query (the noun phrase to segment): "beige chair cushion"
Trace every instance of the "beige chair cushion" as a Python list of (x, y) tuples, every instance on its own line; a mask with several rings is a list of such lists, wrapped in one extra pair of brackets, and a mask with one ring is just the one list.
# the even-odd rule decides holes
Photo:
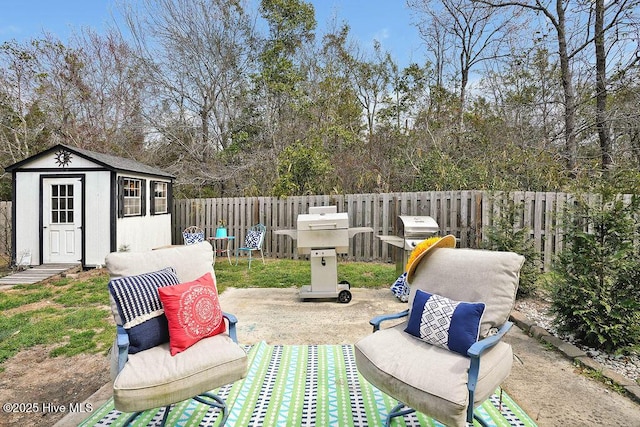
[(411, 307), (417, 289), (447, 297), (455, 301), (484, 302), (486, 307), (481, 324), (480, 333), (481, 337), (487, 336), (490, 330), (504, 324), (508, 319), (514, 305), (519, 282), (519, 272), (525, 260), (523, 256), (511, 252), (489, 251), (483, 250), (439, 248), (434, 250), (418, 264), (410, 286), (409, 307)]
[[(443, 423), (452, 426), (465, 426), (468, 401), (467, 377), (470, 359), (461, 355), (426, 343), (404, 332), (406, 322), (391, 328), (381, 330), (366, 337), (355, 344), (355, 356), (358, 369), (363, 376), (380, 390), (401, 401), (417, 411), (423, 412)], [(512, 350), (508, 344), (501, 342), (481, 357), (479, 377), (474, 399), (474, 407), (485, 401), (509, 374), (512, 364)]]
[(233, 382), (245, 376), (247, 365), (247, 357), (245, 351), (231, 340), (228, 335), (222, 334), (202, 340), (175, 356), (171, 356), (168, 343), (131, 355), (126, 364), (114, 381), (113, 390), (114, 404), (116, 409), (123, 412), (133, 412), (160, 407), (191, 398), (202, 393)]
[(145, 252), (116, 252), (108, 254), (104, 261), (111, 277), (129, 276), (156, 271), (169, 266), (173, 266), (179, 278), (182, 282), (192, 281), (208, 272), (213, 273), (213, 252), (211, 244), (207, 242), (201, 242), (196, 244), (173, 246)]

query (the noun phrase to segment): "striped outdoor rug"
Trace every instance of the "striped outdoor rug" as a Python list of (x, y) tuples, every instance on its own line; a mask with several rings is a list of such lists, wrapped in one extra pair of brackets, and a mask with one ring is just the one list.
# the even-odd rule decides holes
[[(245, 379), (219, 389), (215, 392), (224, 397), (231, 411), (226, 426), (383, 426), (387, 412), (396, 405), (397, 401), (381, 392), (370, 384), (357, 372), (352, 345), (326, 345), (274, 346), (261, 343), (249, 348), (249, 370)], [(536, 426), (530, 417), (503, 392), (501, 404), (497, 395), (492, 396), (477, 411), (490, 426)], [(175, 426), (218, 426), (218, 411), (191, 399), (173, 406), (166, 425)], [(128, 415), (114, 410), (111, 398), (81, 425), (86, 426), (121, 426)], [(404, 420), (396, 419), (392, 426), (441, 426), (441, 424), (420, 413), (404, 415)], [(147, 411), (136, 419), (134, 426), (153, 425), (162, 419), (164, 408)]]

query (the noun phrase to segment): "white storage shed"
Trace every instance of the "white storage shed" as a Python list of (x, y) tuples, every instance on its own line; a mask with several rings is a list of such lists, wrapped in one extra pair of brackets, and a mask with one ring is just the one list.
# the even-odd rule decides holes
[(172, 183), (175, 177), (159, 169), (128, 159), (60, 144), (5, 168), (12, 176), (13, 189), (12, 256), (17, 265), (64, 264), (80, 264), (84, 267), (97, 267), (103, 265), (106, 254), (116, 251), (144, 251), (171, 244)]

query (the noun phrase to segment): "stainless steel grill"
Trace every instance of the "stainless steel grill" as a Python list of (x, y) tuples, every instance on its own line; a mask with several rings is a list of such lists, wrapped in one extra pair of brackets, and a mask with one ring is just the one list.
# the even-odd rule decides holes
[(351, 300), (350, 285), (347, 281), (338, 283), (337, 278), (337, 253), (348, 253), (349, 247), (349, 239), (356, 234), (364, 232), (373, 232), (372, 228), (366, 227), (348, 228), (349, 221), (347, 212), (338, 213), (336, 206), (324, 206), (320, 207), (309, 207), (309, 214), (300, 214), (297, 218), (296, 230), (276, 230), (275, 234), (287, 235), (297, 241), (298, 254), (309, 254), (311, 263), (311, 285), (301, 286), (300, 295), (301, 299), (316, 298), (337, 298), (339, 302), (347, 303)]
[(417, 244), (433, 235), (439, 231), (439, 227), (436, 221), (430, 216), (406, 216), (402, 215), (398, 217), (397, 235), (378, 235), (377, 237), (382, 241), (396, 248), (396, 268), (398, 275), (403, 273), (410, 254)]

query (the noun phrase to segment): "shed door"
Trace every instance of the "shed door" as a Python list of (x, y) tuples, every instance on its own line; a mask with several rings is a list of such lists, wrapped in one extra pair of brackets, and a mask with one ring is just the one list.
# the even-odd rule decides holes
[(43, 263), (81, 263), (82, 251), (82, 182), (80, 178), (47, 178), (43, 180), (43, 208), (42, 213), (43, 235)]

